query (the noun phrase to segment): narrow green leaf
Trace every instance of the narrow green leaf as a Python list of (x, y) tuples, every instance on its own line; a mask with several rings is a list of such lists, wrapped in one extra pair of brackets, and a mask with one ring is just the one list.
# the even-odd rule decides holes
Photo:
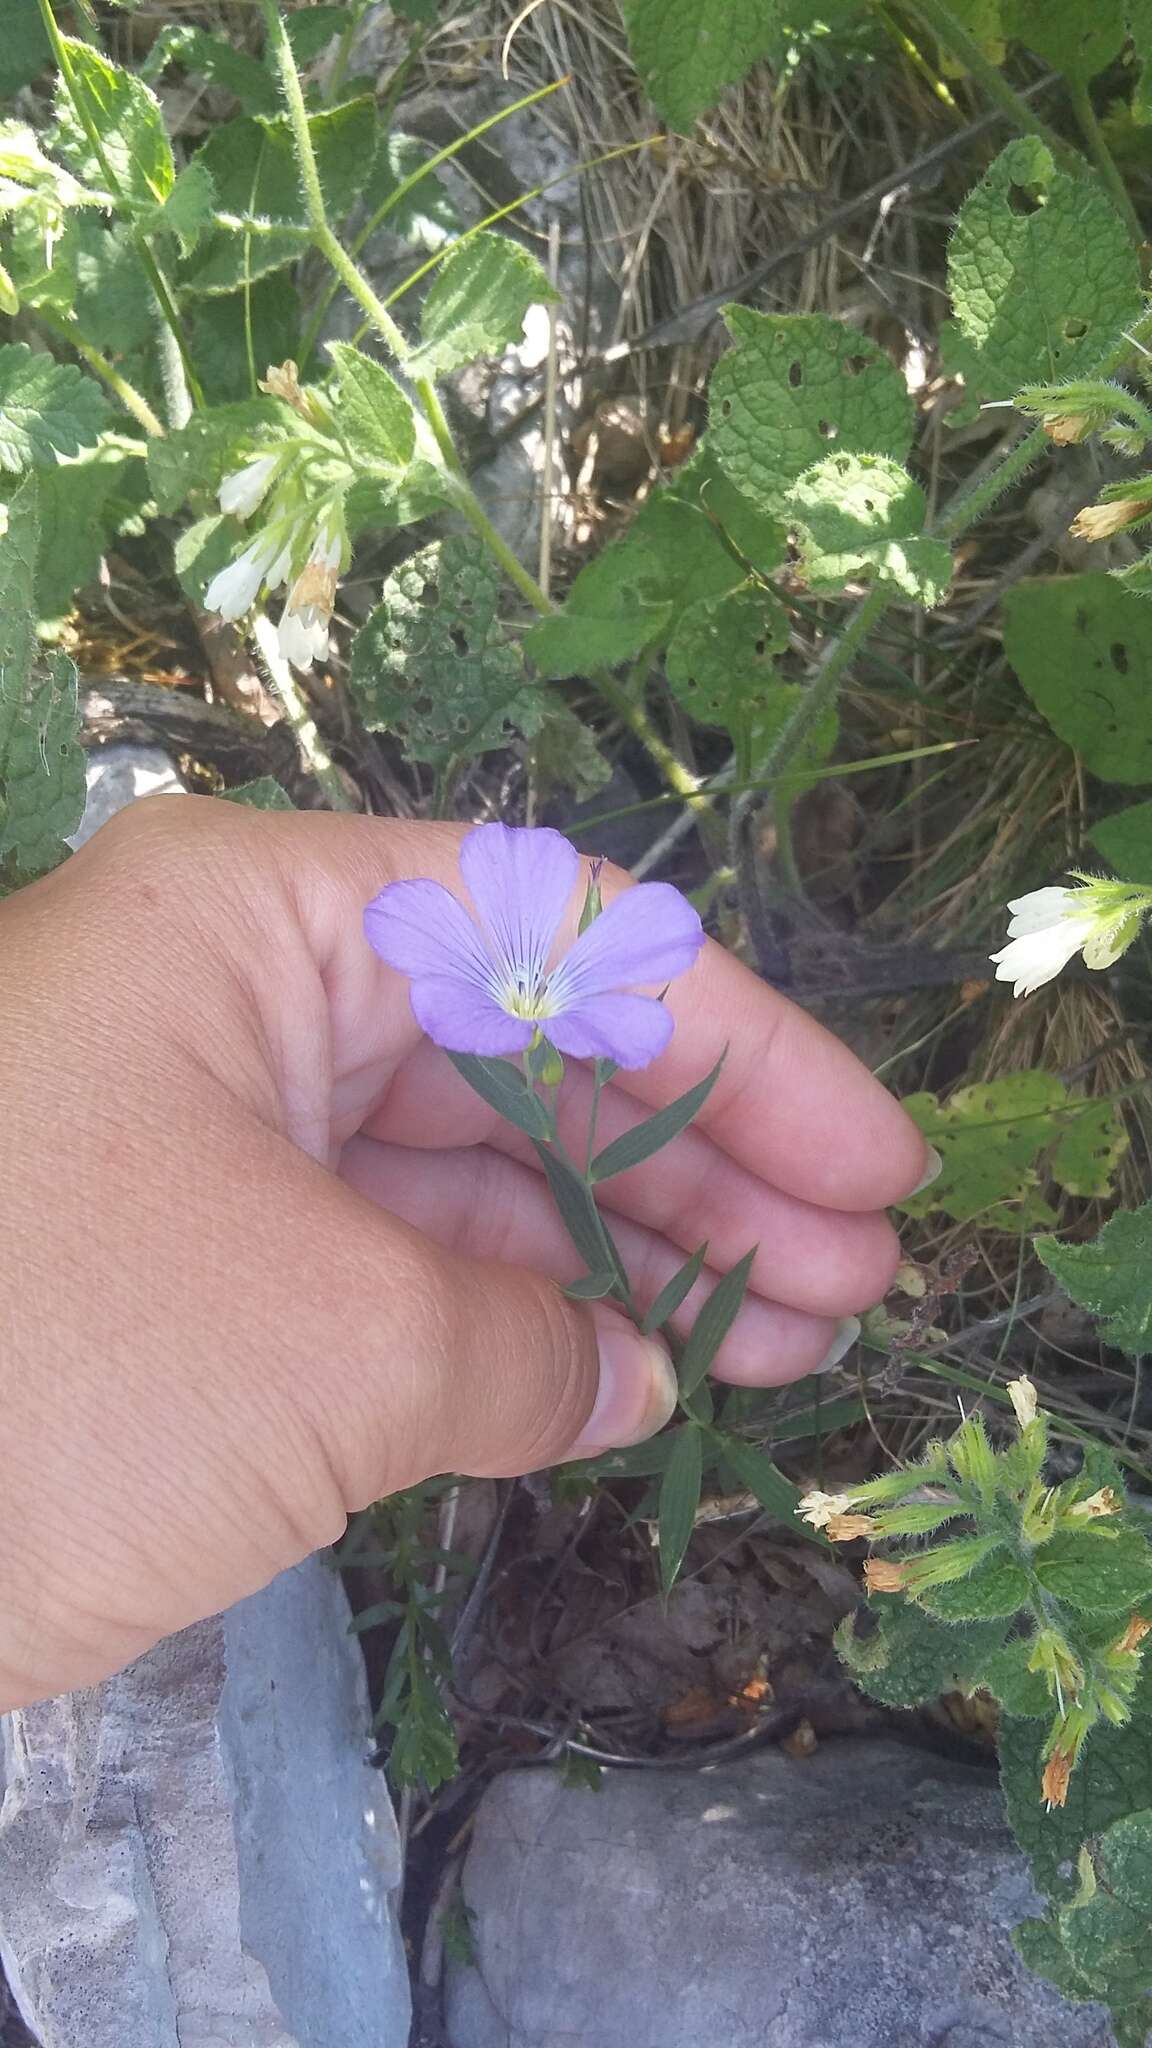
[(707, 1373), (743, 1302), (757, 1248), (753, 1247), (717, 1284), (702, 1308), (683, 1349), (678, 1369), (681, 1397), (691, 1394)]
[(742, 1439), (724, 1436), (721, 1441), (724, 1459), (734, 1468), (742, 1484), (768, 1513), (774, 1516), (794, 1533), (803, 1536), (823, 1547), (829, 1547), (823, 1534), (798, 1518), (796, 1511), (801, 1497), (799, 1489), (784, 1476), (765, 1453)]
[(659, 1292), (640, 1324), (643, 1334), (651, 1334), (670, 1320), (690, 1292), (700, 1275), (708, 1248), (706, 1239)]
[(661, 1481), (658, 1510), (658, 1525), (661, 1579), (665, 1595), (670, 1591), (678, 1575), (691, 1537), (700, 1497), (703, 1471), (702, 1431), (693, 1423), (686, 1423), (676, 1433), (673, 1448)]
[[(460, 1075), (487, 1104), (532, 1139), (543, 1140), (549, 1136), (549, 1121), (544, 1105), (528, 1087), (520, 1073), (505, 1060), (451, 1052), (447, 1055)], [(597, 1262), (589, 1260), (590, 1268)]]
[(612, 1271), (616, 1290), (626, 1296), (629, 1290), (627, 1278), (618, 1253), (597, 1207), (590, 1187), (548, 1146), (533, 1135), (533, 1142), (563, 1221), (574, 1244), (593, 1274), (606, 1268)]
[(615, 1275), (608, 1272), (590, 1272), (567, 1286), (564, 1291), (570, 1299), (591, 1301), (602, 1299), (611, 1293), (617, 1284)]
[(338, 376), (341, 419), (356, 452), (368, 463), (392, 473), (402, 473), (410, 464), (415, 446), (415, 418), (411, 402), (383, 365), (343, 342), (333, 342), (330, 347)]
[(627, 1170), (647, 1159), (668, 1144), (691, 1123), (708, 1098), (720, 1074), (727, 1053), (722, 1053), (711, 1072), (680, 1097), (609, 1144), (593, 1159), (590, 1179), (598, 1183)]

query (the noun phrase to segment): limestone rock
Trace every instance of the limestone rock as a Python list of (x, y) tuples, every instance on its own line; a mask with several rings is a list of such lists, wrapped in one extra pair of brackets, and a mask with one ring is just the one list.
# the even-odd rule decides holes
[(369, 1717), (362, 1663), (339, 1578), (316, 1557), (221, 1616), (181, 1632), (105, 1684), (8, 1716), (2, 1727), (5, 1795), (0, 1812), (0, 1952), (16, 2001), (45, 2048), (406, 2048), (409, 2024), (408, 1984), (392, 1900), (400, 1875), (396, 1830), (382, 1775), (368, 1767)]
[(555, 1772), (521, 1770), (498, 1778), (482, 1800), (462, 1880), (476, 1963), (456, 1967), (447, 1991), (450, 2048), (888, 2048), (1109, 2048), (1113, 2036), (1099, 2007), (1072, 2006), (1023, 1969), (1008, 1938), (1013, 1924), (1039, 1909), (1023, 1861), (1008, 1835), (991, 1775), (894, 1742), (852, 1740), (829, 1744), (802, 1763), (772, 1749), (735, 1766), (704, 1771), (609, 1771), (599, 1792), (566, 1788)]

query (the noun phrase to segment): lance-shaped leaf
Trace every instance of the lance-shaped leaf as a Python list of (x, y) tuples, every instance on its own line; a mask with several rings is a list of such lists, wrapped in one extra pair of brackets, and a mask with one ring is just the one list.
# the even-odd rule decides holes
[(35, 478), (29, 476), (8, 503), (6, 529), (0, 540), (0, 859), (9, 855), (27, 876), (54, 868), (66, 852), (64, 840), (79, 822), (85, 805), (84, 758), (78, 744), (79, 720), (76, 667), (59, 652), (37, 663), (33, 607), (38, 537)]
[(60, 363), (20, 342), (0, 345), (0, 469), (17, 472), (32, 466), (51, 464), (57, 455), (72, 455), (95, 443), (108, 418), (108, 405), (97, 385), (72, 364)]
[(337, 342), (330, 345), (338, 377), (341, 426), (355, 454), (374, 466), (399, 475), (408, 467), (414, 453), (416, 434), (415, 418), (411, 402), (384, 366), (345, 343)]
[(504, 235), (479, 233), (468, 236), (446, 256), (437, 270), (421, 311), (421, 342), (407, 364), (414, 376), (436, 378), (479, 358), (499, 354), (520, 335), (529, 306), (555, 302), (559, 296), (534, 256)]
[(762, 1508), (781, 1522), (794, 1534), (798, 1534), (822, 1547), (828, 1548), (828, 1540), (823, 1533), (797, 1517), (796, 1511), (801, 1497), (800, 1490), (781, 1472), (766, 1453), (740, 1438), (725, 1436), (722, 1440), (723, 1459), (733, 1469), (742, 1485), (750, 1492)]
[(708, 1247), (705, 1240), (657, 1294), (640, 1325), (643, 1334), (651, 1334), (668, 1322), (690, 1293), (702, 1270)]
[(592, 1163), (590, 1177), (595, 1182), (604, 1181), (641, 1163), (668, 1144), (692, 1122), (707, 1100), (722, 1070), (725, 1054), (722, 1055), (708, 1075), (681, 1096), (613, 1141), (597, 1154)]
[(788, 494), (787, 504), (798, 530), (801, 574), (815, 590), (836, 591), (853, 577), (881, 583), (931, 609), (945, 596), (951, 577), (951, 552), (946, 543), (925, 533), (926, 503), (923, 492), (900, 464), (880, 456), (837, 452), (806, 470)]
[(702, 1431), (695, 1422), (687, 1422), (677, 1430), (672, 1451), (661, 1480), (657, 1514), (661, 1580), (665, 1595), (671, 1590), (679, 1573), (692, 1533), (701, 1493), (703, 1466)]
[(1152, 1350), (1152, 1201), (1137, 1209), (1120, 1209), (1088, 1244), (1062, 1244), (1056, 1237), (1037, 1237), (1036, 1252), (1071, 1297), (1101, 1319), (1100, 1334), (1104, 1341), (1139, 1357)]
[(655, 106), (672, 127), (688, 132), (696, 116), (713, 105), (725, 87), (738, 82), (753, 63), (772, 51), (781, 26), (781, 11), (774, 0), (658, 0), (623, 0), (623, 9), (633, 61)]
[(447, 1055), (462, 1077), (485, 1102), (507, 1120), (531, 1138), (543, 1140), (548, 1137), (550, 1127), (547, 1112), (539, 1097), (528, 1086), (522, 1074), (507, 1060), (451, 1052)]
[(678, 1366), (678, 1379), (682, 1399), (692, 1394), (710, 1368), (743, 1303), (756, 1250), (755, 1246), (726, 1274), (719, 1280), (701, 1309), (682, 1350)]
[(587, 1184), (550, 1146), (534, 1138), (533, 1143), (563, 1222), (590, 1273), (611, 1272), (615, 1289), (623, 1297), (628, 1297), (629, 1285), (619, 1254)]

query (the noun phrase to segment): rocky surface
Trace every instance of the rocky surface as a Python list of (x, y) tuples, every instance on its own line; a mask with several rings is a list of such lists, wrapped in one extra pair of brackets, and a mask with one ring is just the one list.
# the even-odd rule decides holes
[(170, 757), (162, 749), (127, 743), (112, 743), (93, 753), (87, 764), (87, 795), (84, 815), (70, 842), (75, 848), (81, 846), (110, 818), (137, 798), (148, 795), (186, 793)]
[(1113, 2037), (1099, 2008), (1072, 2006), (1023, 1970), (1008, 1938), (1013, 1924), (1039, 1909), (1022, 1860), (1007, 1833), (992, 1775), (894, 1742), (845, 1740), (799, 1763), (772, 1749), (736, 1766), (706, 1771), (611, 1771), (599, 1791), (568, 1789), (553, 1771), (520, 1771), (498, 1778), (482, 1802), (462, 1878), (475, 1952), (474, 1966), (457, 1966), (447, 1988), (450, 2048), (958, 2048), (1109, 2048)]
[(317, 1557), (223, 1615), (182, 1632), (103, 1685), (10, 1716), (2, 1723), (5, 1794), (0, 1813), (0, 1951), (17, 2004), (45, 2048), (405, 2048), (409, 2027), (408, 1979), (392, 1904), (400, 1873), (397, 1834), (382, 1777), (368, 1766), (369, 1718), (363, 1668), (338, 1576)]

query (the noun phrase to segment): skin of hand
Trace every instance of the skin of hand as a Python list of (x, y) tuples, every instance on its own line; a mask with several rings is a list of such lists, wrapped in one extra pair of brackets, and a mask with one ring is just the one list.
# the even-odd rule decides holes
[[(174, 1630), (224, 1607), (343, 1532), (347, 1513), (438, 1472), (509, 1476), (648, 1435), (669, 1417), (673, 1397), (667, 1353), (611, 1307), (570, 1302), (560, 1288), (581, 1270), (526, 1143), (486, 1109), (414, 1024), (404, 980), (374, 957), (361, 932), (362, 908), (388, 880), (428, 875), (458, 890), (456, 827), (327, 815), (260, 814), (208, 799), (151, 798), (120, 815), (64, 866), (0, 907), (0, 1170), (6, 1247), (0, 1279), (0, 1710), (99, 1680)], [(668, 997), (677, 1021), (671, 1047), (651, 1069), (618, 1076), (604, 1097), (600, 1144), (700, 1079), (727, 1044), (726, 1066), (698, 1123), (662, 1154), (606, 1185), (611, 1222), (643, 1303), (705, 1237), (711, 1263), (681, 1319), (688, 1323), (717, 1274), (758, 1243), (749, 1300), (718, 1361), (719, 1376), (749, 1384), (788, 1381), (826, 1357), (841, 1318), (883, 1296), (899, 1258), (884, 1208), (924, 1177), (927, 1148), (906, 1115), (843, 1046), (712, 943)], [(589, 1076), (570, 1066), (562, 1122), (577, 1143), (586, 1126)], [(606, 870), (606, 895), (629, 884)]]

